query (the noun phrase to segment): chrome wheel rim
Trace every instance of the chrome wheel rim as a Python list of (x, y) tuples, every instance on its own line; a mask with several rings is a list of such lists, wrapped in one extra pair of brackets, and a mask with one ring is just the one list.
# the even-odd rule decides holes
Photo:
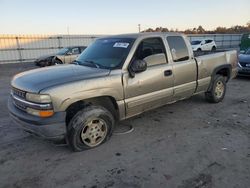
[(95, 118), (95, 119), (89, 121), (85, 123), (85, 125), (82, 130), (81, 133), (81, 138), (82, 142), (88, 146), (93, 147), (94, 147), (102, 143), (105, 138), (107, 134), (107, 125), (105, 121), (99, 118)]
[(223, 96), (225, 87), (224, 86), (223, 82), (222, 81), (218, 81), (216, 84), (215, 91), (215, 95), (217, 98), (221, 98)]

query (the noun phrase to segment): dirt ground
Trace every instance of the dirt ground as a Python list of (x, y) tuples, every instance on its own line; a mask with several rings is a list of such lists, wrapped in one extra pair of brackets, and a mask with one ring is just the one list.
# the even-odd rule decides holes
[(74, 153), (66, 146), (59, 146), (32, 136), (24, 132), (10, 120), (6, 105), (9, 92), (11, 78), (15, 73), (34, 68), (31, 64), (14, 64), (10, 65), (0, 65), (0, 187), (30, 188), (28, 187), (75, 187), (92, 188), (113, 187), (138, 188), (142, 187), (199, 188), (209, 188), (213, 187), (224, 188), (250, 188), (250, 78), (237, 78), (228, 83), (226, 96), (223, 102), (218, 104), (210, 104), (205, 101), (203, 95), (198, 95), (186, 100), (151, 111), (132, 119), (122, 122), (117, 126), (128, 125), (134, 126), (134, 132), (124, 135), (115, 135), (106, 143), (95, 149), (82, 152)]

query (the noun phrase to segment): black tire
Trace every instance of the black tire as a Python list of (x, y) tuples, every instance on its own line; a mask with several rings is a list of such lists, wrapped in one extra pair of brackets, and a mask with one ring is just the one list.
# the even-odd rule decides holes
[(226, 91), (226, 82), (224, 77), (220, 75), (216, 75), (213, 80), (210, 87), (209, 91), (206, 92), (205, 95), (206, 100), (211, 103), (218, 103), (222, 101), (224, 99)]
[(214, 45), (211, 50), (213, 52), (217, 51), (216, 50), (216, 47)]
[[(75, 151), (81, 151), (99, 146), (100, 145), (107, 141), (111, 136), (114, 128), (115, 121), (113, 115), (106, 109), (100, 106), (87, 106), (82, 110), (77, 113), (71, 120), (68, 125), (67, 130), (67, 141), (70, 147)], [(93, 122), (96, 121), (100, 121), (98, 122), (94, 122), (99, 125), (102, 121), (105, 125), (100, 125), (104, 127), (95, 128), (97, 127), (94, 127), (92, 129), (92, 125), (96, 126)], [(99, 144), (95, 145), (91, 145), (90, 141), (93, 139)], [(82, 136), (84, 134), (88, 135), (88, 138), (83, 139)], [(104, 135), (102, 138), (99, 134), (103, 133)], [(94, 135), (96, 138), (92, 138)], [(100, 129), (104, 129), (104, 130), (100, 130)], [(106, 132), (105, 134), (104, 134), (105, 130)], [(93, 131), (91, 130), (94, 129)]]
[(199, 48), (198, 47), (197, 52), (202, 52), (202, 50), (203, 49)]

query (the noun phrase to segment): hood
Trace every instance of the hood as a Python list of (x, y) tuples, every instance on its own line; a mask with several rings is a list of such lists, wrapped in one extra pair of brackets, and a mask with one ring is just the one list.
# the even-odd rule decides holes
[(18, 89), (26, 91), (35, 93), (39, 93), (41, 90), (57, 85), (64, 84), (70, 82), (86, 79), (89, 79), (95, 77), (105, 76), (109, 74), (111, 70), (94, 68), (78, 65), (59, 65), (61, 66), (56, 66), (36, 69), (17, 74), (13, 79), (11, 83), (12, 86)]
[(239, 62), (250, 63), (250, 55), (248, 54), (240, 54), (239, 57)]
[(48, 58), (51, 57), (55, 56), (57, 54), (48, 54), (46, 55), (40, 56), (40, 57), (36, 59), (38, 60), (43, 60)]

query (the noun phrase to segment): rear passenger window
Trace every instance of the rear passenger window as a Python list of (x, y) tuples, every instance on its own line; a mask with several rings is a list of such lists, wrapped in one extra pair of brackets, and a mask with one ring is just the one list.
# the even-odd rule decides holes
[(178, 62), (188, 60), (189, 58), (189, 54), (188, 49), (184, 40), (181, 36), (168, 36), (167, 39), (167, 41), (169, 45), (172, 56), (174, 62)]
[(213, 41), (211, 40), (206, 40), (206, 42), (205, 40), (206, 44), (211, 43)]
[(80, 48), (73, 48), (72, 50), (72, 54), (75, 55), (76, 54), (80, 54), (79, 49)]
[(143, 60), (146, 59), (149, 61), (147, 62), (149, 66), (160, 64), (167, 63), (167, 61), (165, 47), (161, 38), (150, 38), (142, 40), (137, 49), (134, 56), (137, 59)]

